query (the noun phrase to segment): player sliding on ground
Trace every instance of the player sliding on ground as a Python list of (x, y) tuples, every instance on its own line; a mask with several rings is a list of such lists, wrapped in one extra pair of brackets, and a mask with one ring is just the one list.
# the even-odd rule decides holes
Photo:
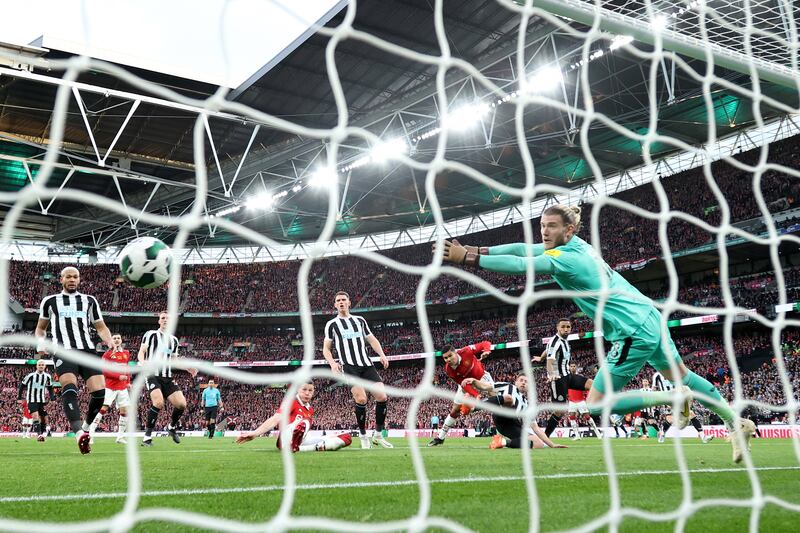
[(527, 407), (528, 378), (524, 375), (518, 375), (514, 383), (500, 382), (493, 384), (474, 378), (467, 378), (462, 381), (461, 387), (465, 389), (472, 387), (478, 390), (482, 396), (488, 397), (484, 403), (513, 408), (516, 412), (516, 416), (511, 417), (492, 413), (492, 418), (498, 433), (494, 437), (489, 447), (493, 449), (506, 448), (523, 448), (523, 442), (527, 442), (528, 447), (539, 449), (546, 447), (553, 448), (568, 448), (566, 446), (553, 443), (545, 433), (535, 422), (523, 429), (522, 413)]
[(472, 385), (465, 387), (460, 386), (463, 380), (470, 377), (480, 380), (490, 385), (494, 384), (490, 374), (485, 371), (482, 362), (491, 351), (491, 343), (487, 341), (482, 342), (464, 347), (457, 350), (450, 345), (445, 346), (442, 350), (442, 356), (445, 363), (445, 372), (450, 379), (457, 383), (458, 387), (451, 410), (437, 436), (428, 443), (429, 447), (443, 444), (448, 432), (456, 423), (459, 418), (470, 413), (472, 407), (464, 404), (465, 394), (477, 398), (481, 395)]
[[(291, 446), (291, 452), (322, 451), (334, 451), (350, 445), (352, 441), (351, 435), (345, 433), (334, 436), (330, 436), (320, 439), (305, 439), (311, 427), (314, 410), (310, 403), (314, 393), (314, 384), (305, 382), (300, 388), (295, 398), (291, 404), (289, 415), (290, 431), (292, 435)], [(239, 444), (245, 443), (266, 434), (281, 424), (282, 418), (280, 407), (277, 412), (259, 426), (256, 430), (242, 434), (235, 440)], [(279, 434), (276, 447), (281, 448), (281, 437)]]
[[(542, 244), (519, 243), (489, 247), (466, 247), (455, 241), (444, 241), (444, 261), (509, 274), (525, 274), (531, 261), (537, 274), (550, 274), (563, 290), (598, 293), (603, 288), (601, 275), (605, 279), (608, 290), (602, 320), (604, 338), (612, 344), (605, 363), (611, 383), (607, 383), (604, 369), (599, 370), (587, 400), (591, 414), (602, 414), (602, 401), (608, 390), (621, 391), (639, 372), (647, 362), (671, 381), (682, 384), (681, 392), (686, 395), (679, 412), (674, 413), (675, 424), (680, 430), (690, 422), (691, 391), (701, 393), (696, 400), (720, 416), (731, 435), (734, 463), (740, 462), (755, 428), (752, 422), (737, 415), (710, 382), (691, 371), (685, 366), (670, 336), (662, 342), (660, 313), (653, 303), (619, 274), (608, 266), (590, 245), (576, 235), (581, 225), (580, 208), (554, 204), (544, 210), (541, 217)], [(620, 398), (612, 406), (612, 413), (627, 413), (654, 406), (672, 404), (672, 393), (660, 391), (641, 392)], [(577, 306), (597, 323), (597, 311), (602, 298), (593, 294), (572, 298)], [(673, 376), (669, 360), (673, 359), (679, 375)]]

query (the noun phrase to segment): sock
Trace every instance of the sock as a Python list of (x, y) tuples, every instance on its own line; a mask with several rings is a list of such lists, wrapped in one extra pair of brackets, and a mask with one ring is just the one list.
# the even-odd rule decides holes
[(83, 428), (86, 431), (90, 431), (92, 423), (95, 419), (103, 406), (105, 397), (105, 389), (101, 389), (90, 393), (90, 396)]
[(387, 413), (387, 401), (380, 402), (376, 402), (375, 409), (375, 425), (376, 431), (383, 432), (385, 425), (385, 420)]
[(551, 414), (550, 418), (548, 420), (545, 431), (545, 434), (549, 437), (558, 425), (562, 417), (555, 414)]
[(703, 428), (702, 425), (699, 420), (695, 417), (690, 420), (690, 423), (702, 437)]
[(662, 430), (665, 435), (667, 431), (668, 431), (671, 426), (670, 422), (664, 421), (662, 423)]
[(184, 408), (179, 408), (173, 407), (171, 418), (170, 430), (177, 428), (178, 422), (185, 410)]
[(149, 441), (149, 437), (150, 438), (160, 412), (159, 408), (151, 406), (148, 411), (147, 418), (145, 436)]
[(26, 435), (30, 433), (31, 431), (37, 434), (38, 435), (42, 433), (41, 423), (38, 421), (34, 421), (32, 427), (28, 426), (25, 427), (25, 433)]
[(699, 397), (695, 398), (699, 403), (718, 415), (723, 421), (728, 429), (733, 428), (738, 417), (722, 397), (716, 387), (705, 379), (691, 371), (683, 378), (683, 384), (692, 390), (703, 394), (712, 398), (715, 402), (713, 403)]
[(438, 435), (439, 440), (445, 440), (448, 432), (457, 422), (457, 418), (453, 418), (449, 413), (442, 426), (439, 430)]
[(81, 420), (76, 386), (73, 384), (67, 384), (62, 387), (62, 393), (61, 395), (64, 412), (69, 423), (70, 431), (77, 433), (81, 428)]
[(577, 422), (574, 416), (570, 416), (570, 424), (574, 432), (576, 437), (580, 436), (579, 435), (579, 432)]
[(213, 438), (215, 430), (216, 424), (214, 423), (210, 423), (208, 427), (209, 433), (209, 439)]
[(108, 411), (108, 406), (103, 405), (90, 425), (89, 431), (92, 435), (96, 430), (96, 429), (103, 417)]
[[(671, 405), (673, 400), (673, 396), (671, 392), (652, 391), (637, 391), (633, 394), (626, 394), (626, 396), (621, 398), (617, 398), (611, 409), (611, 413), (623, 415), (651, 407), (662, 405)], [(603, 411), (602, 405), (599, 403), (589, 405), (589, 411), (591, 415), (601, 415)]]
[(355, 403), (355, 412), (356, 416), (357, 424), (359, 431), (362, 436), (366, 435), (366, 404)]
[(595, 422), (593, 418), (589, 417), (586, 417), (588, 423), (592, 429), (596, 437), (601, 438), (601, 434), (597, 427)]
[(127, 416), (123, 415), (119, 415), (118, 430), (118, 437), (123, 437), (127, 429)]

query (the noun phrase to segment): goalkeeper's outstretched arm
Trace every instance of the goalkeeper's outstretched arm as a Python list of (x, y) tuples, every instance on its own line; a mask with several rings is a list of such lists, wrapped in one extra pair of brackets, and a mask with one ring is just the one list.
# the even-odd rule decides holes
[(506, 274), (526, 274), (529, 262), (533, 262), (534, 272), (538, 274), (553, 274), (554, 268), (551, 257), (544, 253), (544, 244), (529, 245), (522, 243), (495, 246), (490, 248), (480, 248), (480, 253), (470, 251), (473, 247), (465, 247), (456, 240), (452, 241), (444, 241), (443, 256), (444, 261), (476, 267)]

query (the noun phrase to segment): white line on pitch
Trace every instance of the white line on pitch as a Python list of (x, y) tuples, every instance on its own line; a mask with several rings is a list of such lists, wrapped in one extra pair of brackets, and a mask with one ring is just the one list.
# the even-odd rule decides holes
[[(221, 488), (181, 489), (146, 491), (141, 492), (141, 497), (171, 496), (176, 495), (194, 495), (284, 491), (284, 485), (269, 485), (264, 486)], [(108, 499), (125, 498), (129, 494), (125, 492), (101, 493), (0, 497), (0, 503), (59, 501), (90, 499)], [(295, 486), (297, 490), (314, 490), (364, 488), (417, 485), (419, 480), (397, 480), (393, 481), (360, 482), (323, 484), (303, 484)], [(524, 481), (526, 476), (496, 476), (475, 477), (428, 480), (432, 484), (446, 484), (475, 482)], [(569, 473), (534, 475), (535, 480), (607, 477), (608, 472), (589, 472), (585, 473)], [(652, 470), (642, 471), (617, 472), (617, 477), (626, 477), (681, 474), (681, 470)], [(746, 472), (747, 468), (708, 469), (688, 469), (687, 473), (712, 474), (738, 472)], [(787, 467), (756, 467), (754, 471), (781, 471), (800, 470), (800, 466), (791, 466)]]

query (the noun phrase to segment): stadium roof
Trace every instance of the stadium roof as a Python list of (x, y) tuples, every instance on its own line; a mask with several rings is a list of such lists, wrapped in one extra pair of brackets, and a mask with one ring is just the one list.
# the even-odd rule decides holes
[[(137, 77), (199, 102), (174, 103), (143, 86), (110, 74), (100, 65), (79, 74), (75, 83), (62, 80), (63, 70), (46, 68), (71, 55), (59, 50), (17, 47), (28, 58), (19, 69), (0, 67), (0, 191), (18, 191), (35, 177), (52, 133), (57, 88), (70, 89), (63, 143), (57, 147), (60, 162), (47, 184), (93, 192), (154, 213), (175, 216), (190, 210), (196, 190), (193, 130), (199, 117), (207, 116), (204, 159), (209, 175), (208, 213), (220, 214), (281, 242), (309, 241), (318, 235), (328, 211), (326, 188), (313, 185), (332, 177), (324, 172), (330, 141), (307, 132), (285, 131), (261, 115), (244, 116), (238, 109), (205, 110), (197, 106), (217, 90), (217, 86), (126, 66)], [(708, 123), (713, 123), (718, 137), (755, 126), (752, 103), (745, 95), (719, 83), (711, 85), (711, 112), (703, 96), (702, 84), (668, 59), (655, 64), (655, 74), (635, 50), (651, 52), (652, 46), (610, 34), (587, 45), (571, 31), (588, 29), (576, 21), (532, 16), (525, 30), (524, 60), (517, 57), (520, 15), (494, 0), (471, 0), (459, 3), (444, 2), (444, 28), (452, 55), (473, 65), (486, 79), (509, 93), (520, 89), (519, 80), (524, 77), (529, 96), (549, 99), (526, 105), (518, 133), (514, 100), (490, 93), (472, 73), (451, 67), (444, 76), (449, 109), (447, 159), (468, 166), (508, 187), (525, 186), (525, 168), (517, 135), (523, 136), (533, 162), (537, 183), (576, 187), (594, 180), (579, 134), (584, 121), (574, 109), (587, 110), (587, 97), (594, 108), (628, 132), (627, 136), (595, 119), (587, 128), (588, 146), (603, 176), (617, 174), (644, 163), (641, 140), (630, 137), (648, 133), (650, 87), (657, 106), (657, 133), (697, 147), (708, 140)], [(351, 134), (339, 146), (336, 177), (339, 190), (337, 236), (416, 228), (433, 223), (424, 172), (392, 158), (399, 152), (419, 162), (430, 162), (436, 152), (443, 102), (437, 99), (437, 65), (394, 54), (359, 38), (341, 39), (333, 54), (351, 125), (363, 128), (387, 142), (381, 145)], [(337, 109), (325, 59), (330, 36), (319, 33), (310, 36), (263, 76), (228, 93), (226, 100), (307, 128), (333, 128), (337, 122)], [(76, 201), (58, 198), (31, 204), (18, 227), (17, 237), (102, 248), (128, 241), (133, 234), (159, 231), (159, 237), (169, 241), (171, 232)], [(420, 54), (440, 56), (433, 11), (428, 1), (359, 2), (352, 28)], [(516, 203), (520, 200), (451, 168), (438, 172), (434, 188), (445, 219), (458, 219)], [(193, 231), (193, 246), (231, 245), (243, 240), (215, 227), (213, 219)], [(761, 80), (762, 93), (797, 109), (797, 89)], [(737, 71), (718, 68), (714, 74), (733, 85), (750, 88), (750, 77)], [(677, 147), (660, 141), (650, 146), (654, 159), (679, 151)], [(760, 111), (764, 120), (784, 115), (786, 111), (762, 104)], [(674, 21), (676, 31), (697, 15), (689, 9)], [(682, 60), (702, 74), (706, 64), (682, 55)], [(344, 22), (344, 10), (325, 24), (333, 30)], [(579, 74), (586, 69), (588, 87)], [(616, 2), (626, 9), (634, 2)]]

